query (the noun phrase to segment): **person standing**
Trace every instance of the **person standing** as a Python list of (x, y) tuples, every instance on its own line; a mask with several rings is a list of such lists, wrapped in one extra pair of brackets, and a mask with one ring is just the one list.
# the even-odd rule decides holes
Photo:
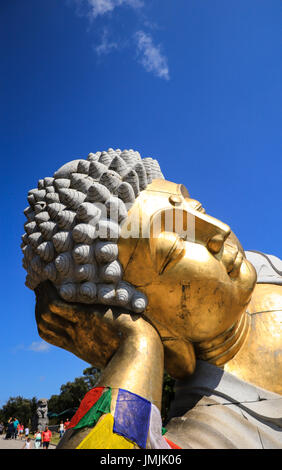
[(10, 439), (12, 438), (13, 440), (14, 436), (14, 425), (12, 420), (11, 418), (8, 422), (7, 430), (6, 439)]
[(16, 418), (15, 417), (13, 421), (14, 429), (14, 438), (16, 439), (18, 434), (18, 430), (19, 420)]
[(18, 426), (18, 431), (20, 439), (22, 440), (24, 432), (24, 426), (21, 422)]
[(69, 419), (67, 418), (64, 424), (64, 429), (67, 430), (70, 423)]
[(30, 427), (26, 426), (25, 431), (25, 437), (28, 438), (29, 434), (29, 428)]
[(45, 428), (45, 431), (42, 432), (42, 437), (43, 449), (47, 449), (49, 448), (50, 440), (51, 442), (52, 433), (49, 429), (47, 425)]
[(60, 438), (62, 438), (62, 437), (64, 433), (65, 428), (64, 425), (63, 420), (60, 422), (59, 429)]
[(35, 434), (35, 438), (34, 445), (35, 449), (39, 449), (41, 445), (42, 438), (40, 430), (37, 430)]
[(21, 448), (24, 449), (29, 449), (33, 448), (31, 446), (32, 442), (31, 444), (31, 439), (28, 437), (23, 447)]

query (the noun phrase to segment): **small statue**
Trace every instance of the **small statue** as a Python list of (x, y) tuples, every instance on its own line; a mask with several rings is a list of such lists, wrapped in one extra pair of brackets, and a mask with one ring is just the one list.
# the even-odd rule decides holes
[(46, 398), (42, 398), (38, 400), (36, 414), (36, 424), (35, 428), (41, 431), (44, 431), (46, 426), (48, 426), (49, 422), (48, 415), (48, 401)]
[[(116, 416), (120, 390), (127, 391), (146, 400), (159, 410), (161, 405), (163, 369), (177, 380), (176, 399), (172, 406), (166, 439), (177, 442), (182, 448), (282, 447), (281, 432), (282, 389), (281, 326), (281, 271), (277, 284), (257, 283), (257, 272), (230, 227), (206, 213), (200, 202), (192, 199), (184, 186), (165, 180), (157, 161), (151, 158), (142, 158), (138, 152), (109, 149), (66, 164), (52, 176), (38, 181), (38, 187), (28, 192), (29, 207), (24, 211), (27, 218), (23, 240), (24, 266), (28, 273), (26, 283), (36, 293), (36, 319), (40, 336), (47, 341), (72, 352), (83, 360), (104, 370), (97, 386), (112, 389), (111, 405), (107, 417)], [(63, 448), (85, 448), (92, 426), (67, 430), (59, 446)], [(198, 407), (202, 410), (214, 409), (213, 426), (209, 428), (210, 416), (206, 412), (203, 431)], [(195, 433), (192, 437), (188, 426), (193, 422), (193, 412), (197, 414)], [(136, 447), (156, 448), (160, 445), (148, 440)], [(246, 407), (243, 401), (255, 401), (259, 404)], [(228, 439), (225, 432), (229, 424), (232, 439)], [(259, 315), (269, 309), (270, 315)], [(245, 438), (242, 429), (249, 429)], [(260, 437), (257, 430), (261, 424)]]

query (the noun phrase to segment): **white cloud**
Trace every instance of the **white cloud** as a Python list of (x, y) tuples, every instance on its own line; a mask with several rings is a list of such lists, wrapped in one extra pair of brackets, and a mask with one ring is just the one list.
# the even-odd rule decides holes
[(110, 42), (108, 38), (108, 31), (105, 29), (102, 36), (101, 41), (101, 43), (97, 46), (95, 46), (95, 50), (98, 55), (106, 54), (110, 53), (113, 49), (117, 49), (119, 46), (117, 42)]
[(153, 41), (151, 36), (143, 31), (139, 31), (135, 34), (137, 42), (137, 48), (139, 56), (139, 60), (146, 70), (153, 73), (160, 78), (164, 79), (169, 80), (169, 71), (166, 57), (161, 53), (161, 49), (159, 45), (157, 46), (153, 44)]
[[(161, 46), (154, 44), (151, 35), (141, 30), (134, 33), (134, 41), (131, 42), (132, 37), (130, 32), (130, 38), (119, 38), (113, 32), (114, 23), (111, 29), (111, 37), (114, 34), (114, 42), (109, 39), (108, 29), (104, 27), (104, 31), (100, 39), (100, 43), (93, 47), (98, 56), (106, 55), (115, 50), (126, 49), (129, 45), (137, 47), (137, 55), (140, 62), (147, 71), (162, 79), (168, 80), (170, 79), (167, 59), (161, 50)], [(119, 7), (126, 6), (136, 10), (140, 9), (145, 6), (144, 0), (66, 0), (69, 2), (75, 2), (78, 8), (77, 13), (80, 16), (87, 16), (91, 22), (104, 15), (111, 12)], [(141, 15), (144, 26), (152, 30), (156, 29), (159, 27), (147, 19), (144, 15)], [(109, 21), (113, 20), (113, 16), (109, 16)], [(118, 34), (123, 34), (121, 29)], [(126, 31), (128, 36), (128, 29)], [(132, 25), (130, 24), (130, 30)]]
[(143, 1), (141, 0), (86, 0), (90, 8), (89, 16), (93, 17), (91, 18), (95, 18), (98, 16), (103, 15), (112, 11), (117, 7), (124, 5), (130, 6), (131, 7), (135, 9), (143, 6)]
[(33, 342), (32, 343), (27, 349), (36, 352), (45, 352), (49, 351), (50, 347), (51, 346), (47, 343), (43, 341), (35, 342), (37, 341)]

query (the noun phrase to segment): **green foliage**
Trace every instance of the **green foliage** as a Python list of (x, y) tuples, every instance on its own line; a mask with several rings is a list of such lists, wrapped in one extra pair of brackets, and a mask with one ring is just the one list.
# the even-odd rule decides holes
[(0, 411), (0, 420), (7, 424), (10, 417), (16, 417), (19, 421), (25, 425), (30, 425), (31, 419), (36, 411), (36, 407), (37, 401), (35, 397), (31, 399), (27, 399), (20, 396), (15, 397), (10, 397), (6, 404), (2, 408)]
[(88, 386), (89, 390), (95, 386), (99, 379), (101, 374), (101, 371), (98, 369), (94, 367), (89, 367), (83, 370), (84, 379), (86, 382)]
[(174, 395), (174, 390), (175, 380), (166, 372), (164, 372), (163, 386), (162, 401), (162, 407), (161, 411), (162, 419), (163, 423), (166, 424), (168, 417), (168, 413), (170, 406), (172, 399), (173, 401)]
[(94, 387), (98, 380), (100, 376), (101, 372), (97, 368), (93, 367), (87, 367), (83, 372), (83, 377), (78, 377), (72, 382), (68, 382), (62, 385), (60, 389), (60, 395), (52, 395), (48, 402), (48, 411), (51, 413), (56, 413), (58, 414), (70, 408), (78, 408), (80, 403), (82, 399), (89, 390)]
[(78, 377), (72, 382), (68, 382), (62, 385), (60, 389), (61, 392), (60, 395), (52, 395), (48, 403), (48, 411), (55, 413), (60, 413), (65, 410), (71, 408), (75, 408), (79, 407), (80, 402), (89, 389), (87, 384), (83, 377)]
[[(101, 374), (100, 370), (93, 367), (88, 367), (83, 372), (83, 376), (74, 379), (74, 381), (61, 385), (60, 394), (52, 395), (48, 402), (48, 411), (51, 413), (61, 413), (66, 410), (71, 409), (78, 408), (82, 399), (89, 390), (95, 386)], [(2, 421), (5, 425), (10, 417), (16, 417), (26, 425), (31, 423), (31, 419), (36, 414), (37, 402), (36, 396), (29, 400), (19, 396), (10, 398), (0, 411), (0, 421)], [(162, 404), (162, 419), (164, 424), (167, 422), (168, 412), (171, 402), (174, 397), (174, 387), (175, 381), (166, 371), (164, 374)], [(57, 424), (61, 418), (51, 418), (50, 424)]]

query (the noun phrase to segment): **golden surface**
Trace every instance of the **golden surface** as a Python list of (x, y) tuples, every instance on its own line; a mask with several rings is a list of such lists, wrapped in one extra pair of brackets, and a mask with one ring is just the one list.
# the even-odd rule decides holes
[(247, 314), (244, 314), (231, 328), (212, 340), (199, 343), (195, 345), (197, 358), (207, 361), (219, 367), (221, 367), (235, 356), (242, 346), (249, 332), (250, 320)]
[[(118, 388), (124, 388), (148, 399), (160, 408), (162, 390), (163, 366), (175, 379), (183, 379), (194, 371), (197, 357), (221, 367), (228, 362), (225, 368), (239, 377), (273, 391), (281, 392), (281, 286), (256, 286), (256, 273), (250, 262), (246, 259), (241, 245), (227, 225), (206, 214), (200, 202), (190, 198), (187, 189), (182, 185), (163, 180), (154, 180), (138, 197), (129, 212), (119, 240), (119, 258), (124, 270), (123, 279), (134, 285), (148, 297), (148, 306), (142, 315), (133, 314), (125, 309), (100, 305), (73, 304), (62, 301), (51, 283), (45, 282), (36, 289), (36, 318), (40, 336), (47, 341), (72, 352), (82, 359), (97, 367), (104, 369), (99, 385), (111, 386), (113, 390), (112, 415), (114, 412)], [(86, 429), (77, 433), (67, 431), (60, 448), (74, 448), (85, 437)]]
[[(96, 386), (112, 387), (111, 413), (114, 417), (118, 391), (119, 388), (123, 388), (139, 395), (147, 399), (161, 409), (163, 371), (163, 347), (159, 336), (155, 329), (147, 322), (140, 317), (136, 316), (133, 318), (126, 313), (122, 313), (117, 316), (115, 314), (108, 311), (107, 315), (112, 317), (112, 321), (116, 328), (123, 333), (123, 337), (120, 346), (108, 364)], [(66, 432), (58, 448), (76, 448), (81, 441), (85, 438), (90, 430), (85, 428), (74, 432), (70, 430)]]
[[(160, 408), (161, 404), (163, 369), (163, 348), (159, 334), (152, 325), (137, 314), (132, 314), (120, 308), (95, 305), (68, 304), (60, 300), (55, 288), (47, 281), (36, 292), (37, 296), (36, 317), (40, 336), (49, 342), (72, 352), (82, 359), (104, 370), (99, 382), (100, 385), (109, 386), (114, 389), (125, 388), (146, 398)], [(143, 375), (138, 372), (143, 369)], [(149, 376), (151, 381), (146, 381)]]
[[(255, 270), (245, 257), (241, 246), (227, 225), (204, 213), (200, 203), (190, 198), (184, 186), (163, 180), (155, 180), (139, 196), (129, 213), (127, 222), (123, 227), (119, 244), (119, 257), (124, 269), (124, 280), (133, 284), (146, 294), (149, 300), (145, 315), (160, 333), (165, 349), (165, 368), (173, 377), (181, 379), (193, 372), (195, 365), (195, 345), (202, 344), (201, 350), (205, 347), (204, 342), (220, 336), (231, 328), (235, 328), (244, 312), (249, 301), (256, 281)], [(231, 337), (229, 352), (225, 360), (229, 360), (236, 353), (240, 344), (235, 334), (233, 338), (238, 347), (230, 348), (233, 344)], [(134, 237), (127, 238), (128, 229), (139, 225), (139, 231)]]
[[(161, 406), (164, 359), (163, 346), (159, 334), (153, 326), (139, 315), (130, 313), (123, 309), (98, 305), (68, 304), (60, 299), (55, 289), (50, 282), (45, 282), (36, 289), (37, 302), (36, 309), (36, 318), (40, 336), (49, 342), (72, 352), (82, 359), (104, 370), (99, 381), (96, 386), (112, 387), (111, 413), (114, 415), (118, 391), (120, 387), (139, 395), (154, 403), (160, 410)], [(89, 432), (88, 428), (75, 431), (68, 429), (57, 448), (76, 448)]]
[(264, 284), (257, 284), (250, 303), (247, 310), (250, 318), (250, 332), (243, 346), (236, 356), (229, 362), (225, 365), (224, 369), (241, 379), (249, 382), (271, 391), (282, 394), (282, 286), (278, 285)]

